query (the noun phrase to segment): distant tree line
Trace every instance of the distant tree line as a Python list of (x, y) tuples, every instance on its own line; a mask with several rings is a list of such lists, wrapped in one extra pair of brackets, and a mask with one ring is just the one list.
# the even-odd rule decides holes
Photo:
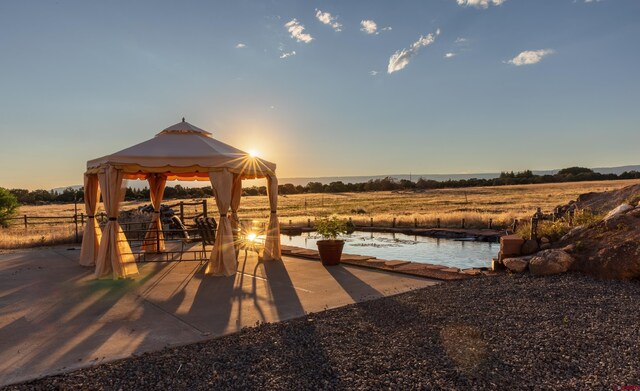
[(375, 179), (360, 183), (345, 183), (338, 181), (325, 184), (318, 182), (310, 182), (305, 186), (289, 184), (279, 185), (279, 194), (328, 193), (355, 192), (382, 191), (404, 190), (408, 191), (415, 190), (424, 190), (454, 188), (527, 184), (554, 183), (605, 180), (632, 179), (640, 179), (640, 172), (636, 171), (623, 172), (622, 174), (601, 174), (587, 168), (579, 167), (564, 168), (553, 175), (536, 175), (530, 170), (519, 172), (501, 172), (498, 178), (485, 179), (479, 178), (439, 181), (420, 178), (416, 182), (405, 179), (397, 179), (389, 177), (379, 179)]
[[(496, 178), (486, 179), (476, 178), (456, 180), (437, 181), (420, 178), (415, 181), (388, 177), (359, 183), (345, 183), (337, 181), (326, 184), (318, 182), (309, 182), (306, 186), (294, 185), (290, 183), (279, 185), (279, 195), (318, 193), (365, 192), (374, 191), (414, 191), (438, 189), (529, 184), (555, 183), (599, 180), (640, 179), (640, 171), (626, 171), (621, 174), (601, 174), (587, 168), (579, 167), (569, 167), (561, 170), (553, 175), (536, 175), (530, 170), (518, 172), (503, 172)], [(14, 189), (8, 190), (21, 204), (60, 203), (72, 203), (83, 199), (83, 189), (68, 188), (60, 191)], [(192, 188), (177, 185), (165, 187), (164, 199), (178, 199), (201, 198), (209, 197), (212, 193), (211, 186)], [(149, 188), (136, 189), (130, 187), (126, 189), (125, 200), (149, 200)], [(243, 196), (267, 195), (266, 186), (254, 186), (243, 189)]]

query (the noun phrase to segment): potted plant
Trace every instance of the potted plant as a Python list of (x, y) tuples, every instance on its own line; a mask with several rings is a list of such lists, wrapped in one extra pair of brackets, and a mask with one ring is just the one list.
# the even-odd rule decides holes
[(347, 227), (346, 223), (335, 216), (330, 217), (323, 217), (316, 220), (315, 225), (317, 233), (323, 237), (323, 240), (318, 240), (317, 243), (319, 253), (322, 263), (327, 266), (332, 265), (337, 265), (340, 261), (341, 256), (344, 244), (344, 240), (337, 239), (338, 235), (347, 233)]

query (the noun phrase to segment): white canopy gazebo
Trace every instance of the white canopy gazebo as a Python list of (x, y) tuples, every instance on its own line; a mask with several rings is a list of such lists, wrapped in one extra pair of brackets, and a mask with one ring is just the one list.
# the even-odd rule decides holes
[[(156, 241), (161, 241), (160, 251), (165, 251), (159, 210), (167, 180), (210, 180), (220, 216), (218, 228), (212, 253), (205, 270), (205, 275), (228, 276), (235, 274), (238, 267), (232, 232), (239, 224), (237, 212), (240, 204), (243, 179), (266, 178), (271, 213), (269, 220), (263, 255), (263, 260), (277, 260), (281, 258), (280, 236), (277, 212), (277, 200), (278, 186), (275, 172), (276, 164), (251, 156), (247, 153), (212, 138), (210, 133), (186, 122), (183, 117), (182, 122), (166, 128), (151, 139), (115, 153), (87, 162), (87, 170), (84, 175), (84, 196), (86, 211), (89, 220), (84, 232), (80, 260), (80, 265), (95, 266), (96, 278), (125, 278), (138, 273), (133, 254), (118, 221), (119, 205), (124, 196), (123, 179), (146, 179), (149, 183), (151, 202), (155, 211), (141, 249), (148, 252), (157, 252)], [(108, 221), (102, 233), (95, 218), (100, 191), (102, 195), (103, 202)]]

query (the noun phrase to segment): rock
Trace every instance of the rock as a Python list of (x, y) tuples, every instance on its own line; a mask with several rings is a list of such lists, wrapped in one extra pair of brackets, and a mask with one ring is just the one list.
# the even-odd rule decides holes
[(630, 210), (634, 208), (634, 207), (628, 204), (624, 203), (623, 203), (609, 212), (604, 218), (605, 219), (602, 220), (607, 221)]
[(546, 250), (551, 248), (551, 244), (549, 243), (545, 243), (540, 246), (540, 250)]
[(524, 255), (528, 255), (536, 253), (539, 249), (538, 241), (534, 240), (526, 240), (523, 244), (521, 248), (521, 253)]
[(542, 237), (540, 240), (540, 242), (542, 245), (550, 243), (550, 239), (547, 237)]
[(411, 263), (410, 261), (396, 260), (389, 260), (384, 263), (385, 266), (393, 268)]
[(546, 250), (539, 253), (530, 260), (529, 265), (529, 271), (534, 275), (539, 276), (543, 276), (563, 273), (569, 270), (574, 261), (571, 255), (562, 250), (555, 249), (551, 250)]
[(583, 232), (586, 228), (584, 225), (580, 225), (573, 228), (560, 239), (560, 243), (561, 242), (568, 240), (574, 236), (575, 236)]
[(476, 268), (471, 268), (473, 269), (468, 269), (462, 270), (463, 273), (474, 276), (480, 275), (482, 272), (482, 271)]
[(640, 278), (640, 245), (637, 240), (627, 240), (621, 243), (613, 243), (600, 249), (595, 256), (592, 256), (587, 259), (578, 259), (572, 267), (572, 270), (580, 271), (598, 278), (607, 279), (631, 280)]
[(529, 259), (532, 257), (515, 257), (513, 258), (506, 258), (502, 261), (505, 267), (509, 270), (515, 273), (521, 273), (527, 270), (529, 263)]
[(562, 250), (568, 253), (573, 253), (575, 251), (576, 245), (572, 243), (562, 248)]
[(518, 235), (507, 235), (500, 238), (501, 249), (500, 253), (503, 257), (507, 257), (511, 255), (520, 255), (521, 246), (524, 242), (524, 239)]
[(501, 260), (497, 258), (493, 258), (492, 261), (491, 266), (491, 270), (494, 271), (500, 271), (505, 269), (505, 268)]

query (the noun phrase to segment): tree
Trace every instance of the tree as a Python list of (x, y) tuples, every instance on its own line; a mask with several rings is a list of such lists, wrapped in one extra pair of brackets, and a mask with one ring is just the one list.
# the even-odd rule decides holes
[(19, 205), (17, 198), (11, 193), (7, 190), (1, 187), (0, 188), (0, 226), (4, 227), (8, 227), (8, 219), (14, 216), (16, 212)]
[(519, 172), (514, 176), (517, 178), (533, 178), (534, 176), (533, 172), (530, 170), (524, 170), (526, 171)]
[(558, 175), (563, 175), (565, 176), (569, 175), (590, 174), (594, 174), (594, 171), (588, 168), (580, 167), (568, 167), (570, 168), (565, 168), (558, 171)]
[(321, 193), (324, 191), (324, 187), (322, 183), (318, 182), (309, 182), (306, 187), (307, 187), (309, 193)]
[(297, 192), (296, 188), (293, 184), (289, 183), (281, 185), (277, 186), (279, 187), (279, 194), (285, 195), (290, 194), (296, 194)]

